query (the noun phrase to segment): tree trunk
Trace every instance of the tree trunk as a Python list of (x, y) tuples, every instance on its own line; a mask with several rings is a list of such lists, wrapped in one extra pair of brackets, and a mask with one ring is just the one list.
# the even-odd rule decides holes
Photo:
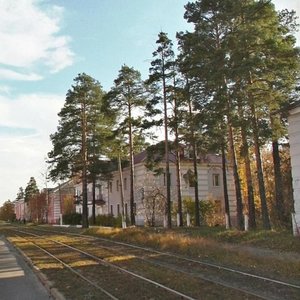
[[(241, 137), (242, 139), (241, 154), (243, 161), (244, 159), (247, 190), (248, 216), (249, 214), (249, 228), (251, 229), (255, 229), (256, 227), (255, 204), (254, 199), (253, 179), (252, 181), (252, 179), (251, 164), (249, 156), (249, 148), (247, 139), (247, 135), (245, 127), (245, 124), (242, 124), (240, 130), (241, 128)], [(239, 102), (238, 106), (239, 116), (240, 120), (244, 120), (244, 116), (242, 104)]]
[(84, 166), (82, 176), (82, 203), (83, 207), (82, 214), (82, 228), (87, 228), (89, 227), (88, 218), (88, 203), (87, 186), (87, 178), (86, 169)]
[(130, 164), (130, 219), (131, 225), (135, 225), (135, 221), (134, 204), (134, 162), (133, 143), (132, 129), (131, 112), (131, 103), (129, 98), (128, 108), (129, 118), (129, 144)]
[(112, 213), (110, 207), (110, 192), (109, 185), (110, 187), (110, 182), (111, 181), (107, 180), (107, 215), (112, 215)]
[(195, 139), (194, 130), (193, 118), (192, 111), (192, 106), (191, 101), (192, 100), (188, 99), (189, 113), (189, 120), (191, 135), (191, 141), (190, 141), (192, 148), (193, 170), (194, 168), (194, 183), (195, 189), (194, 187), (195, 197), (195, 226), (199, 227), (201, 223), (200, 220), (200, 203), (199, 199), (198, 180), (198, 176), (197, 159), (197, 155)]
[(172, 227), (171, 212), (171, 191), (170, 184), (171, 186), (170, 178), (169, 156), (169, 152), (168, 127), (168, 123), (167, 102), (166, 85), (165, 70), (164, 61), (164, 57), (162, 57), (163, 63), (162, 71), (163, 73), (162, 79), (163, 81), (163, 94), (164, 116), (164, 122), (165, 144), (165, 157), (166, 189), (166, 201), (165, 216), (167, 220), (167, 227), (170, 228)]
[(259, 138), (257, 122), (256, 117), (256, 112), (253, 100), (251, 96), (250, 97), (250, 105), (252, 117), (252, 126), (254, 142), (255, 155), (256, 159), (257, 176), (259, 185), (259, 191), (261, 203), (262, 218), (263, 224), (263, 228), (266, 230), (270, 230), (271, 228), (269, 217), (269, 214), (267, 204), (263, 174), (261, 158), (259, 142)]
[(178, 140), (178, 133), (176, 129), (176, 136), (177, 134), (176, 141), (176, 166), (177, 184), (177, 190), (178, 206), (179, 222), (178, 226), (183, 226), (183, 222), (182, 205), (182, 200), (181, 185), (181, 181), (180, 162), (180, 153), (178, 149), (179, 145)]
[[(253, 134), (254, 146), (256, 161), (257, 175), (259, 187), (259, 191), (261, 203), (261, 210), (262, 214), (263, 228), (266, 230), (270, 230), (271, 228), (267, 203), (263, 173), (262, 166), (260, 150), (259, 139), (259, 132), (257, 122), (255, 105), (252, 93), (250, 91), (249, 96), (249, 102), (251, 113), (251, 119)], [(252, 85), (253, 81), (251, 72), (249, 72), (249, 84)]]
[(245, 165), (245, 172), (246, 176), (247, 192), (248, 207), (249, 221), (249, 228), (251, 229), (255, 229), (256, 227), (255, 205), (254, 200), (254, 194), (252, 176), (251, 168), (251, 164), (249, 156), (249, 148), (246, 134), (245, 130), (242, 125), (241, 127), (242, 147), (242, 152), (241, 150), (242, 155)]
[(234, 142), (232, 123), (232, 119), (231, 116), (232, 110), (231, 106), (232, 106), (231, 100), (227, 90), (227, 80), (225, 76), (224, 77), (224, 84), (223, 88), (225, 89), (226, 93), (227, 100), (225, 105), (226, 109), (227, 122), (228, 136), (229, 147), (232, 164), (233, 168), (233, 172), (235, 185), (236, 198), (237, 218), (237, 227), (239, 230), (243, 230), (244, 228), (243, 207), (243, 203), (241, 190), (240, 179), (238, 172), (238, 168), (236, 158)]
[(228, 225), (230, 229), (231, 227), (231, 222), (230, 211), (229, 200), (227, 184), (227, 180), (226, 163), (225, 146), (223, 142), (222, 144), (222, 149), (221, 147), (222, 155), (222, 164), (223, 182), (224, 199), (225, 209), (225, 213), (227, 214), (228, 218)]
[(276, 212), (277, 218), (281, 225), (283, 225), (285, 220), (285, 214), (283, 202), (283, 184), (281, 170), (280, 165), (281, 167), (281, 162), (279, 150), (278, 141), (277, 140), (273, 140), (272, 145), (272, 152), (274, 169), (275, 189), (275, 202)]
[(238, 172), (238, 167), (237, 167), (235, 151), (233, 136), (233, 132), (232, 127), (229, 121), (228, 122), (228, 134), (230, 149), (231, 158), (232, 162), (234, 177), (236, 196), (237, 216), (237, 227), (240, 231), (244, 229), (243, 210), (242, 196), (241, 191), (240, 180)]
[(119, 176), (120, 180), (121, 198), (121, 213), (122, 223), (122, 227), (126, 227), (125, 206), (124, 208), (124, 189), (123, 178), (123, 174), (121, 160), (120, 155), (118, 156), (118, 160)]
[(92, 185), (92, 224), (95, 225), (96, 221), (96, 180), (95, 176), (97, 175), (93, 174)]
[(82, 198), (83, 204), (82, 202), (83, 207), (82, 214), (82, 226), (83, 228), (87, 228), (89, 227), (88, 220), (88, 205), (87, 184), (87, 129), (86, 110), (86, 106), (84, 102), (84, 100), (81, 105), (81, 109), (82, 117), (81, 115), (82, 129), (82, 150), (81, 148), (82, 154), (81, 152), (82, 158)]
[[(181, 172), (180, 151), (179, 139), (178, 126), (178, 108), (176, 96), (174, 94), (174, 109), (175, 129), (175, 143), (176, 151), (175, 149), (176, 155), (176, 168), (177, 188), (177, 202), (178, 208), (179, 222), (178, 226), (182, 227), (183, 225), (182, 201), (181, 184)], [(174, 78), (174, 90), (175, 88), (175, 76)]]

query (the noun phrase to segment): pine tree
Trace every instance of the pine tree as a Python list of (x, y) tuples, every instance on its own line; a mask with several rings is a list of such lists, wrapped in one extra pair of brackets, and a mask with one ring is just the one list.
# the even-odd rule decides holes
[(16, 200), (20, 200), (24, 199), (24, 192), (23, 187), (20, 187), (16, 197)]
[[(297, 49), (294, 48), (295, 40), (291, 33), (291, 29), (294, 25), (294, 18), (292, 14), (285, 12), (284, 16), (276, 12), (273, 4), (268, 1), (261, 1), (257, 2), (248, 0), (243, 3), (237, 3), (236, 8), (236, 14), (232, 32), (228, 39), (228, 47), (230, 60), (229, 64), (232, 69), (232, 80), (239, 83), (239, 89), (241, 85), (244, 92), (242, 108), (246, 111), (250, 111), (251, 115), (249, 118), (251, 125), (252, 138), (256, 160), (256, 167), (261, 205), (263, 226), (266, 230), (271, 228), (266, 196), (264, 178), (261, 159), (261, 147), (270, 139), (273, 143), (276, 152), (276, 140), (282, 136), (282, 128), (274, 126), (275, 123), (271, 116), (273, 112), (279, 109), (288, 102), (290, 98), (289, 94), (295, 85), (297, 74), (299, 71), (299, 58)], [(277, 191), (280, 187), (279, 161), (275, 156), (274, 163)], [(283, 201), (278, 199), (278, 204)], [(280, 198), (280, 193), (276, 194)], [(280, 211), (280, 205), (278, 207)]]
[(25, 202), (27, 203), (32, 199), (39, 193), (39, 189), (38, 189), (36, 181), (34, 177), (30, 177), (30, 179), (25, 189), (24, 196)]
[(107, 102), (111, 107), (119, 112), (119, 120), (118, 131), (128, 136), (130, 171), (130, 217), (131, 225), (135, 225), (134, 201), (135, 203), (134, 194), (134, 138), (135, 132), (141, 128), (141, 116), (135, 117), (134, 115), (145, 106), (144, 89), (140, 72), (125, 65), (124, 64), (119, 72), (118, 78), (114, 81), (115, 85), (106, 96)]
[(49, 158), (49, 163), (51, 164), (50, 177), (54, 180), (59, 180), (67, 178), (78, 174), (81, 178), (82, 184), (82, 195), (83, 209), (82, 224), (83, 228), (88, 228), (88, 222), (87, 189), (89, 169), (97, 157), (101, 155), (101, 142), (102, 135), (108, 133), (106, 118), (102, 112), (103, 106), (103, 93), (100, 83), (88, 75), (83, 73), (77, 76), (74, 80), (75, 83), (67, 93), (65, 103), (58, 115), (60, 118), (57, 132), (50, 136), (53, 146), (53, 150), (48, 154)]
[(149, 79), (147, 80), (147, 84), (151, 84), (156, 93), (156, 97), (163, 103), (163, 118), (165, 142), (165, 159), (166, 193), (166, 200), (165, 213), (166, 225), (169, 229), (172, 225), (171, 214), (171, 200), (170, 177), (169, 147), (169, 132), (168, 109), (168, 80), (172, 80), (174, 76), (174, 53), (172, 49), (173, 44), (165, 32), (161, 32), (158, 34), (158, 38), (156, 42), (157, 46), (157, 50), (153, 52), (153, 57), (154, 59), (151, 64)]
[(38, 189), (36, 181), (34, 177), (30, 177), (30, 178), (29, 182), (28, 182), (24, 192), (24, 199), (26, 207), (29, 214), (29, 219), (32, 220), (32, 219), (36, 214), (36, 207), (37, 205), (33, 205), (33, 201), (36, 204), (36, 201), (39, 194), (39, 189)]
[[(180, 33), (181, 55), (184, 59), (184, 71), (189, 78), (193, 93), (200, 107), (209, 107), (215, 111), (215, 117), (222, 122), (226, 121), (228, 128), (228, 141), (234, 169), (237, 201), (237, 222), (239, 229), (243, 228), (242, 212), (243, 208), (238, 167), (235, 157), (238, 149), (235, 143), (235, 136), (240, 134), (241, 129), (245, 162), (247, 161), (247, 144), (253, 146), (256, 159), (256, 170), (261, 202), (263, 225), (265, 229), (270, 229), (270, 223), (265, 193), (264, 182), (261, 160), (261, 147), (272, 138), (269, 132), (273, 132), (273, 142), (279, 139), (280, 133), (272, 123), (270, 116), (290, 99), (290, 92), (294, 88), (299, 68), (299, 51), (294, 47), (295, 39), (292, 34), (295, 27), (295, 21), (294, 14), (286, 11), (280, 13), (276, 12), (272, 3), (266, 0), (256, 1), (252, 0), (240, 1), (227, 0), (219, 1), (202, 0), (186, 4), (185, 18), (189, 22), (194, 23), (194, 32)], [(251, 222), (255, 228), (255, 218), (251, 182), (248, 180), (248, 202), (251, 215)], [(246, 163), (248, 175), (250, 174), (249, 163)], [(281, 178), (277, 176), (276, 180), (278, 187)], [(274, 155), (274, 162), (278, 165), (278, 161)], [(277, 173), (280, 168), (276, 166)], [(242, 124), (247, 122), (247, 126)]]
[[(213, 126), (224, 136), (224, 124), (227, 125), (228, 136), (227, 138), (234, 174), (236, 192), (237, 214), (237, 227), (243, 229), (242, 201), (239, 174), (236, 159), (233, 130), (233, 122), (235, 114), (235, 107), (229, 90), (228, 73), (228, 60), (226, 38), (231, 29), (232, 9), (235, 2), (230, 0), (218, 1), (203, 0), (189, 3), (185, 6), (186, 10), (184, 17), (189, 22), (194, 23), (194, 32), (178, 33), (180, 48), (181, 70), (189, 80), (190, 89), (194, 108), (200, 112), (199, 119), (201, 119), (201, 111), (205, 110), (216, 121)], [(207, 127), (202, 121), (201, 131)], [(224, 144), (224, 140), (220, 140), (220, 145)]]

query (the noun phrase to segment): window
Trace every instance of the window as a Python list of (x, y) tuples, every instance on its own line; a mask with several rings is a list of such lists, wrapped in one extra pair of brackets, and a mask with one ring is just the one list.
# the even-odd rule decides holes
[(120, 206), (121, 205), (117, 204), (117, 214), (120, 215)]
[(125, 215), (128, 216), (128, 207), (126, 202), (125, 205)]
[(124, 178), (124, 190), (127, 190), (127, 178)]
[(117, 180), (116, 183), (116, 191), (119, 191), (119, 180)]
[(214, 174), (212, 175), (213, 177), (213, 186), (215, 187), (219, 187), (220, 185), (220, 174)]
[(109, 182), (109, 190), (111, 194), (112, 192), (112, 182)]
[(112, 216), (113, 214), (113, 205), (110, 206), (111, 212), (110, 212)]

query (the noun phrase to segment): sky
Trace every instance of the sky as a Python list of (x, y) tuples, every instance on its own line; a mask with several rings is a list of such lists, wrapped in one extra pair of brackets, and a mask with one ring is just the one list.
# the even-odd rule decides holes
[[(58, 123), (58, 113), (63, 106), (66, 94), (78, 74), (84, 72), (98, 80), (106, 92), (111, 88), (121, 66), (125, 64), (140, 71), (144, 80), (147, 76), (158, 33), (163, 30), (175, 42), (176, 32), (193, 29), (184, 19), (184, 6), (189, 0), (0, 0), (0, 170), (0, 207), (7, 199), (14, 200), (20, 187), (25, 189), (31, 176), (35, 178), (40, 189), (54, 185), (46, 181), (47, 166), (46, 162), (47, 154), (52, 148), (49, 136), (56, 131)], [(300, 17), (300, 0), (274, 0), (276, 9), (293, 9)], [(300, 35), (298, 31), (297, 36), (297, 45), (300, 46)]]

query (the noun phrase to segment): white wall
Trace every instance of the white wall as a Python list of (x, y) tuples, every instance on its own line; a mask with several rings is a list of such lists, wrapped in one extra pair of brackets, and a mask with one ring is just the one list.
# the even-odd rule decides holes
[(290, 114), (288, 119), (289, 123), (289, 127), (288, 128), (290, 144), (291, 163), (292, 167), (293, 187), (294, 198), (295, 218), (297, 228), (295, 234), (300, 234), (300, 105), (292, 110), (290, 110)]
[[(198, 182), (199, 196), (200, 200), (212, 199), (220, 200), (225, 214), (223, 181), (221, 165), (215, 164), (202, 164), (198, 166)], [(140, 193), (141, 188), (143, 188), (145, 193), (153, 190), (155, 186), (165, 193), (165, 187), (163, 183), (164, 179), (164, 175), (154, 176), (152, 172), (147, 170), (143, 163), (140, 163), (135, 166), (135, 199), (137, 211), (136, 219), (136, 223), (142, 225), (144, 220), (143, 209), (143, 204), (141, 200)], [(114, 172), (114, 177), (112, 181), (112, 189), (110, 195), (110, 203), (113, 207), (113, 214), (117, 216), (117, 206), (121, 210), (120, 187), (117, 191), (117, 182), (120, 182), (119, 176), (119, 172)], [(191, 162), (182, 162), (181, 167), (181, 176), (182, 198), (188, 196), (194, 199), (194, 187), (190, 187), (183, 178), (183, 176), (189, 169), (193, 170), (193, 166)], [(236, 202), (234, 185), (232, 172), (229, 170), (227, 173), (228, 189), (230, 205), (230, 213), (234, 220), (236, 216)], [(176, 169), (175, 165), (171, 163), (170, 165), (171, 181), (171, 200), (176, 203), (177, 199), (176, 174)], [(130, 185), (129, 167), (123, 170), (123, 179), (126, 178), (127, 186), (124, 190), (124, 205), (127, 204), (128, 214), (130, 213), (129, 199)], [(213, 186), (213, 174), (219, 174), (219, 186)]]

